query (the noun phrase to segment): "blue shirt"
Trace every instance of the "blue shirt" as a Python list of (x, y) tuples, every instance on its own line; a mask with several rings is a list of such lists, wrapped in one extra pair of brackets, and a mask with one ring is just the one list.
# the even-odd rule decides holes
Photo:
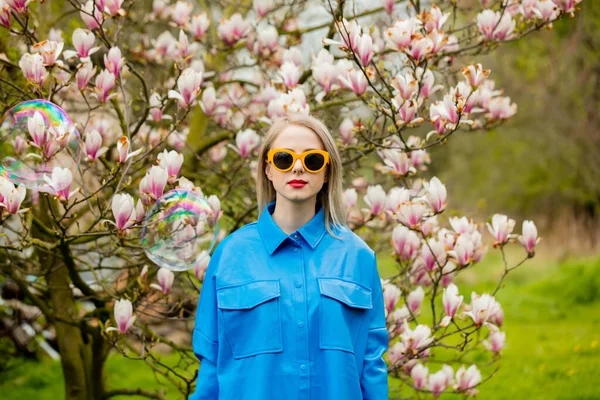
[(275, 206), (275, 200), (266, 206), (258, 221), (245, 225), (228, 236), (217, 245), (207, 268), (197, 310), (192, 342), (194, 353), (201, 362), (195, 392), (188, 400), (388, 400), (388, 370), (382, 355), (389, 349), (381, 282), (376, 263), (376, 254), (362, 239), (346, 227), (331, 230), (344, 241), (332, 237), (325, 228), (325, 215), (322, 206), (309, 222), (290, 235), (283, 232), (271, 217)]

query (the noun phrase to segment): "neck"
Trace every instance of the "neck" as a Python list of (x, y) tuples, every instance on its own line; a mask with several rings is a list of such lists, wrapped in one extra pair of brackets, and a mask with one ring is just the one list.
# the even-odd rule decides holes
[(289, 235), (308, 223), (315, 215), (316, 201), (316, 196), (303, 202), (292, 202), (284, 198), (278, 196), (272, 216), (273, 221), (279, 226), (282, 231)]

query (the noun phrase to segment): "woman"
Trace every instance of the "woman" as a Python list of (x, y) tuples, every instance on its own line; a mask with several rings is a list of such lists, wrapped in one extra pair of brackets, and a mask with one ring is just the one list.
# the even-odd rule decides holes
[(213, 253), (206, 272), (200, 297), (193, 336), (193, 349), (201, 363), (195, 392), (189, 399), (252, 400), (382, 400), (388, 398), (388, 378), (386, 364), (382, 357), (388, 347), (381, 281), (376, 265), (376, 255), (363, 240), (346, 227), (342, 199), (342, 164), (334, 140), (324, 124), (311, 116), (291, 113), (272, 124), (262, 143), (258, 164), (258, 220), (238, 229), (220, 242)]

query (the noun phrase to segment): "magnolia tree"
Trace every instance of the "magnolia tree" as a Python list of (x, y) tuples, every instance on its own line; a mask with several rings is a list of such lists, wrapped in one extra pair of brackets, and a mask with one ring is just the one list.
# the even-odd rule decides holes
[[(525, 220), (519, 235), (511, 218), (495, 213), (487, 223), (445, 214), (448, 202), (444, 183), (425, 172), (432, 161), (428, 149), (448, 142), (454, 134), (490, 130), (514, 116), (518, 108), (496, 85), (476, 58), (540, 29), (550, 29), (556, 19), (575, 15), (577, 0), (384, 1), (380, 4), (262, 0), (231, 5), (156, 0), (151, 4), (126, 0), (99, 0), (34, 3), (30, 0), (0, 0), (3, 53), (0, 60), (1, 112), (27, 99), (46, 99), (62, 107), (78, 127), (48, 126), (34, 113), (26, 129), (0, 142), (0, 151), (10, 146), (20, 157), (35, 155), (48, 160), (67, 150), (65, 137), (79, 135), (81, 156), (75, 168), (57, 165), (33, 190), (0, 176), (0, 268), (5, 284), (11, 282), (42, 315), (36, 326), (54, 335), (64, 373), (67, 398), (101, 399), (125, 393), (165, 399), (165, 392), (133, 387), (107, 388), (103, 367), (109, 352), (138, 361), (186, 397), (194, 391), (198, 363), (190, 343), (194, 311), (210, 255), (192, 270), (176, 273), (149, 262), (141, 242), (141, 228), (149, 209), (168, 189), (180, 188), (193, 191), (208, 200), (212, 221), (220, 226), (218, 240), (256, 218), (257, 149), (271, 121), (289, 111), (310, 113), (325, 121), (337, 139), (345, 169), (345, 203), (349, 227), (380, 252), (392, 253), (398, 272), (382, 281), (390, 345), (386, 357), (389, 373), (408, 389), (437, 396), (450, 392), (472, 395), (494, 373), (505, 342), (502, 307), (494, 298), (507, 274), (534, 255), (538, 239), (535, 223)], [(522, 262), (507, 264), (493, 293), (471, 293), (467, 299), (453, 282), (456, 276), (481, 261), (488, 251), (483, 235), (492, 235), (493, 249), (503, 253), (510, 244), (524, 247)], [(174, 356), (165, 361), (159, 356), (166, 346)]]

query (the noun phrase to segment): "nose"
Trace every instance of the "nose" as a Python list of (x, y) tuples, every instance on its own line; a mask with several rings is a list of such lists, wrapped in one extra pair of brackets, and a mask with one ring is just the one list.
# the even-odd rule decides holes
[(303, 172), (304, 168), (303, 167), (302, 161), (299, 159), (297, 159), (295, 163), (293, 168), (293, 172)]

